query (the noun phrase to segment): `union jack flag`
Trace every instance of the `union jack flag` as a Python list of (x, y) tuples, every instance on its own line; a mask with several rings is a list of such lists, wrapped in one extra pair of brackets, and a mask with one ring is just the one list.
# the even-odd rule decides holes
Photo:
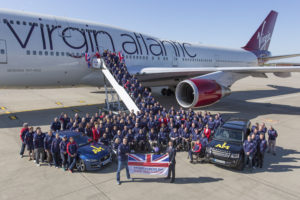
[(90, 60), (91, 62), (91, 58), (89, 54), (89, 53), (85, 53), (85, 61), (87, 62), (88, 66), (89, 69), (91, 65), (91, 64)]
[(131, 173), (149, 174), (152, 175), (167, 175), (168, 171), (169, 163), (169, 155), (167, 154), (162, 155), (150, 154), (129, 154), (128, 159), (128, 164), (130, 172)]

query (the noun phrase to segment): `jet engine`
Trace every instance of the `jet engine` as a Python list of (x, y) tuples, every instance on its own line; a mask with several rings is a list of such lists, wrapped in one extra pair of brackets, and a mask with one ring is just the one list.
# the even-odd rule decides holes
[(177, 101), (182, 108), (200, 107), (207, 106), (213, 104), (217, 102), (222, 98), (230, 94), (231, 93), (230, 89), (219, 84), (214, 80), (206, 79), (199, 79), (195, 78), (193, 79), (185, 80), (179, 83), (176, 88), (175, 94)]

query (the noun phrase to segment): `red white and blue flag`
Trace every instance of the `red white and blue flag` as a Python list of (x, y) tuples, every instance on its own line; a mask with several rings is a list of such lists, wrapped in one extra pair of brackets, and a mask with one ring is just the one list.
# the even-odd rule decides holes
[(123, 61), (124, 63), (125, 60), (122, 54), (122, 52), (118, 52), (118, 56), (121, 63)]
[(91, 58), (89, 54), (87, 53), (85, 53), (85, 60), (87, 63), (89, 69), (91, 65)]
[(169, 162), (169, 155), (167, 154), (162, 155), (150, 154), (129, 154), (128, 159), (128, 165), (130, 173), (144, 174), (153, 175), (158, 175), (167, 176), (168, 172)]

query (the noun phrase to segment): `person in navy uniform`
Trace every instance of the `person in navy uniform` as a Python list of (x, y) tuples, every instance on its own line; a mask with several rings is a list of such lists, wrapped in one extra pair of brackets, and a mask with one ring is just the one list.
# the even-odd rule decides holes
[(67, 129), (67, 126), (70, 121), (70, 119), (67, 114), (61, 114), (63, 115), (60, 119), (62, 125), (62, 129), (65, 130)]
[(20, 155), (22, 159), (23, 157), (23, 156), (26, 146), (26, 144), (24, 140), (26, 134), (29, 130), (28, 127), (28, 123), (24, 123), (23, 126), (23, 127), (20, 132), (20, 137), (22, 144), (21, 142), (21, 146)]
[[(102, 145), (108, 146), (110, 142), (109, 138), (108, 138), (106, 133), (104, 133), (102, 137), (99, 139), (99, 143), (104, 144)], [(116, 139), (112, 140), (115, 141), (115, 140)]]
[(126, 137), (127, 139), (128, 144), (132, 152), (133, 151), (134, 151), (135, 142), (135, 138), (133, 132), (132, 134), (132, 129), (129, 129), (127, 135), (123, 137)]
[(139, 129), (139, 133), (137, 134), (135, 138), (137, 147), (136, 149), (140, 151), (144, 151), (146, 150), (145, 146), (146, 148), (146, 137), (143, 131), (143, 129)]
[(208, 144), (209, 143), (207, 138), (204, 133), (202, 133), (200, 138), (201, 148), (202, 146), (201, 151), (201, 156), (205, 155), (206, 148)]
[(51, 147), (51, 152), (53, 159), (55, 168), (58, 168), (60, 165), (60, 146), (59, 146), (62, 140), (60, 139), (62, 138), (60, 138), (58, 133), (56, 133), (55, 137), (52, 142)]
[(264, 133), (262, 131), (260, 134), (260, 138), (258, 143), (259, 147), (258, 156), (258, 167), (262, 168), (263, 164), (264, 156), (264, 154), (267, 148), (267, 142), (264, 137)]
[(252, 171), (252, 163), (253, 157), (255, 150), (256, 147), (255, 146), (252, 140), (251, 141), (251, 137), (250, 135), (246, 138), (248, 139), (244, 141), (243, 146), (245, 157), (245, 164), (249, 163), (249, 167)]
[(67, 136), (64, 135), (62, 139), (62, 140), (59, 145), (60, 149), (60, 155), (62, 162), (62, 168), (64, 171), (68, 168), (68, 164), (67, 160), (68, 158), (67, 149), (68, 139), (67, 141)]
[(34, 134), (33, 127), (30, 127), (28, 132), (26, 132), (24, 139), (25, 144), (26, 144), (29, 157), (29, 161), (32, 160), (34, 160), (34, 151), (33, 140)]
[(173, 129), (170, 134), (169, 136), (170, 140), (173, 142), (175, 148), (178, 149), (179, 147), (180, 141), (179, 134), (177, 130), (177, 128), (173, 128)]
[(198, 139), (195, 144), (193, 148), (188, 151), (189, 159), (190, 157), (190, 162), (193, 163), (193, 155), (200, 155), (200, 152), (202, 148), (202, 146), (199, 139)]
[(188, 151), (192, 148), (190, 148), (191, 135), (188, 129), (189, 128), (184, 128), (183, 132), (182, 133), (182, 145), (184, 150)]
[(274, 126), (271, 126), (268, 132), (268, 144), (269, 148), (268, 149), (268, 153), (270, 153), (270, 150), (274, 156), (276, 155), (275, 151), (276, 139), (278, 137), (278, 133), (277, 132), (273, 127)]
[(55, 117), (53, 122), (52, 123), (50, 127), (51, 130), (55, 132), (61, 130), (61, 124), (58, 119), (59, 118)]
[(127, 179), (131, 180), (128, 165), (128, 156), (130, 152), (130, 149), (128, 143), (127, 138), (124, 138), (122, 144), (119, 145), (118, 150), (118, 166), (116, 178), (117, 180), (117, 184), (120, 185), (120, 172), (123, 167), (127, 168), (126, 169), (126, 173)]
[(148, 134), (148, 139), (149, 145), (148, 149), (151, 150), (149, 149), (153, 149), (154, 145), (157, 145), (157, 141), (158, 137), (156, 132), (155, 131), (154, 127), (152, 128), (151, 128)]
[(53, 165), (52, 164), (52, 160), (51, 147), (52, 142), (54, 138), (54, 136), (52, 130), (50, 130), (44, 139), (44, 150), (46, 151), (47, 157), (47, 161), (49, 166)]
[(166, 179), (171, 179), (170, 182), (171, 183), (173, 183), (175, 180), (175, 169), (176, 159), (175, 161), (176, 153), (176, 149), (175, 149), (172, 141), (169, 141), (168, 146), (166, 152), (169, 156), (169, 164), (168, 177), (167, 175)]
[(69, 172), (73, 173), (73, 169), (75, 166), (77, 158), (77, 155), (78, 147), (73, 137), (70, 137), (69, 142), (67, 145), (68, 160), (69, 168)]
[(40, 161), (40, 155), (42, 155), (41, 158), (42, 164), (44, 161), (45, 156), (44, 145), (44, 135), (43, 135), (40, 127), (37, 127), (36, 129), (36, 133), (34, 135), (33, 141), (35, 157), (36, 162), (38, 167), (40, 166), (39, 159)]

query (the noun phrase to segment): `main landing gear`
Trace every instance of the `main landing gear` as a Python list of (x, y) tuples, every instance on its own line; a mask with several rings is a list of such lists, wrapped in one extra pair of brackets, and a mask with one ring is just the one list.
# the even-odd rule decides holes
[(169, 88), (164, 88), (161, 90), (161, 94), (164, 96), (171, 96), (175, 94), (173, 90)]

